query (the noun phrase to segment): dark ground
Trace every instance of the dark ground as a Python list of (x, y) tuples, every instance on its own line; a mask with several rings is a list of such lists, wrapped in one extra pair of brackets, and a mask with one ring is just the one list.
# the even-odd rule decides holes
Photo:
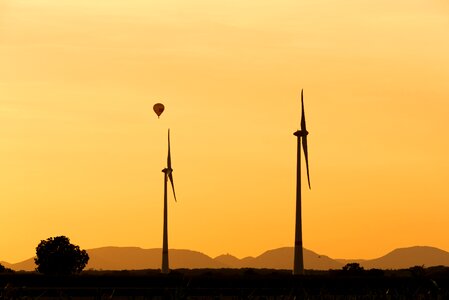
[(262, 269), (220, 269), (174, 270), (168, 275), (161, 275), (158, 270), (126, 271), (86, 271), (78, 275), (68, 276), (46, 276), (31, 272), (21, 272), (0, 274), (0, 300), (17, 299), (37, 300), (54, 299), (124, 299), (128, 300), (151, 299), (330, 299), (449, 299), (449, 267), (416, 268), (407, 270), (388, 271), (376, 270), (350, 272), (341, 270), (319, 271), (307, 271), (305, 276), (292, 276), (291, 271)]

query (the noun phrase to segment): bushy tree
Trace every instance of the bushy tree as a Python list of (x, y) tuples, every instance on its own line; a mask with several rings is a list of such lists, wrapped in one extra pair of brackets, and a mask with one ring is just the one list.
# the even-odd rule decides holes
[(35, 262), (37, 266), (36, 271), (44, 274), (57, 275), (67, 275), (81, 272), (88, 262), (89, 256), (85, 250), (80, 250), (79, 246), (71, 244), (69, 238), (65, 236), (58, 236), (53, 238), (51, 237), (46, 240), (42, 240), (36, 248), (36, 255)]
[(358, 263), (349, 263), (342, 267), (342, 271), (344, 275), (362, 275), (364, 272), (364, 268)]
[(408, 269), (413, 277), (424, 277), (424, 276), (426, 272), (424, 265), (421, 266), (417, 265), (412, 267), (411, 267)]
[(342, 267), (343, 272), (344, 271), (355, 272), (360, 272), (364, 270), (364, 268), (358, 263), (349, 263)]
[(0, 263), (0, 273), (11, 273), (14, 271), (12, 270), (8, 268), (7, 268)]

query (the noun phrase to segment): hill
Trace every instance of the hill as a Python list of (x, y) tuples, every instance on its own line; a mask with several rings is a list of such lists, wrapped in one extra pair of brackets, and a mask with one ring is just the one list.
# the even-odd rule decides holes
[[(292, 265), (294, 252), (292, 247), (284, 247), (264, 252), (264, 253), (259, 256), (255, 257), (247, 257), (240, 260), (234, 257), (227, 257), (226, 259), (222, 256), (216, 257), (222, 262), (228, 264), (229, 267), (234, 268), (259, 268), (282, 269), (291, 269)], [(306, 269), (324, 270), (341, 268), (344, 265), (324, 255), (320, 255), (310, 250), (304, 249), (304, 264)]]
[[(304, 249), (304, 264), (306, 269), (322, 270), (339, 269), (347, 263), (356, 262), (360, 264), (366, 269), (376, 268), (383, 269), (396, 269), (407, 268), (418, 265), (428, 267), (441, 265), (449, 266), (449, 253), (437, 248), (420, 246), (396, 249), (384, 256), (372, 260), (348, 259), (333, 259), (306, 249)], [(204, 268), (255, 268), (292, 269), (293, 247), (284, 247), (267, 251), (256, 257), (247, 257), (240, 259), (229, 254), (212, 258), (198, 251), (169, 249), (170, 266), (172, 269), (187, 268), (185, 269)], [(87, 250), (90, 259), (86, 269), (109, 270), (122, 270), (159, 269), (161, 264), (161, 248), (145, 249), (134, 247), (103, 247)], [(16, 270), (22, 270), (31, 271), (35, 269), (34, 258), (29, 259), (13, 265), (2, 261), (3, 266)]]
[(12, 268), (12, 264), (8, 263), (9, 262), (0, 261), (0, 264), (4, 266), (6, 268), (10, 268), (11, 269)]
[(382, 257), (370, 260), (354, 260), (338, 259), (337, 261), (343, 264), (350, 262), (357, 262), (366, 269), (376, 268), (383, 269), (395, 269), (408, 268), (414, 266), (423, 266), (427, 267), (443, 265), (445, 266), (449, 266), (449, 252), (437, 248), (425, 246), (413, 246), (415, 247), (399, 248), (394, 250)]
[[(267, 251), (259, 256), (239, 259), (231, 255), (222, 255), (215, 258), (214, 259), (200, 252), (195, 251), (171, 249), (169, 250), (170, 266), (172, 269), (185, 268), (189, 269), (198, 268), (261, 268), (284, 269), (290, 269), (293, 259), (293, 248), (286, 247)], [(136, 247), (103, 247), (87, 250), (90, 258), (86, 269), (109, 270), (120, 270), (159, 269), (161, 262), (161, 248), (148, 249), (144, 249)], [(309, 250), (304, 249), (305, 268), (324, 270), (332, 268), (341, 268), (342, 264), (333, 260), (326, 256), (321, 256)], [(31, 271), (35, 269), (34, 259), (31, 258), (19, 263), (13, 264), (4, 263), (5, 265), (15, 270), (20, 270)]]
[[(87, 250), (90, 259), (86, 269), (120, 270), (129, 269), (127, 270), (148, 269), (156, 269), (160, 268), (161, 262), (161, 248), (148, 249), (144, 249), (136, 247), (102, 247), (104, 248), (99, 248)], [(169, 251), (170, 267), (174, 269), (181, 268), (222, 268), (227, 266), (200, 252), (195, 251), (170, 249)]]
[(30, 258), (21, 262), (13, 264), (7, 263), (3, 265), (8, 267), (9, 268), (16, 271), (24, 270), (25, 271), (31, 271), (35, 270), (36, 266), (34, 262), (34, 258)]
[[(161, 248), (148, 249), (144, 249), (136, 247), (101, 247), (87, 250), (90, 259), (85, 269), (110, 270), (123, 270), (156, 269), (160, 268), (161, 260)], [(202, 253), (194, 251), (169, 249), (170, 267), (174, 269), (181, 268), (223, 268), (227, 266), (217, 261)], [(36, 267), (33, 257), (24, 261), (14, 264), (6, 263), (3, 265), (15, 270), (33, 271)]]

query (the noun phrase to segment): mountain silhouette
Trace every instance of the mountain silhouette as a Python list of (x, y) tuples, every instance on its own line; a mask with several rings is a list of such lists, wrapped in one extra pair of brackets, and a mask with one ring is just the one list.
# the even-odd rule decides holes
[[(124, 270), (153, 269), (159, 269), (161, 266), (161, 248), (148, 249), (144, 249), (137, 247), (101, 247), (87, 250), (90, 259), (85, 269), (108, 270)], [(170, 266), (172, 269), (183, 268), (193, 269), (194, 268), (226, 268), (228, 266), (219, 262), (204, 254), (196, 251), (186, 250), (169, 249)], [(33, 257), (24, 261), (15, 264), (5, 263), (3, 265), (14, 270), (33, 271), (36, 267)]]
[(449, 266), (449, 252), (433, 247), (423, 246), (413, 246), (415, 247), (399, 248), (394, 250), (382, 257), (370, 260), (355, 260), (337, 259), (337, 261), (343, 264), (350, 262), (357, 262), (366, 269), (376, 268), (383, 269), (395, 269), (408, 268), (414, 266), (423, 266), (428, 267), (442, 265)]
[(242, 265), (242, 260), (234, 256), (229, 254), (224, 254), (226, 255), (221, 255), (214, 258), (214, 260), (230, 268), (241, 268), (243, 264)]
[[(407, 268), (418, 265), (427, 267), (441, 265), (449, 266), (449, 252), (433, 247), (416, 246), (407, 248), (399, 248), (382, 257), (370, 260), (352, 259), (333, 259), (306, 249), (304, 249), (304, 260), (305, 268), (318, 270), (341, 269), (346, 263), (357, 262), (366, 269), (376, 268), (383, 269), (396, 269)], [(293, 247), (284, 247), (267, 251), (256, 257), (247, 257), (240, 259), (229, 254), (219, 256), (212, 258), (200, 252), (188, 250), (169, 249), (170, 268), (174, 269), (185, 268), (189, 269), (200, 268), (259, 268), (282, 269), (292, 269), (293, 257)], [(86, 269), (107, 270), (127, 270), (150, 269), (161, 269), (161, 248), (145, 249), (134, 247), (103, 247), (87, 250), (90, 259)], [(17, 270), (33, 271), (35, 266), (33, 257), (24, 261), (14, 264), (2, 262), (5, 267)]]
[(34, 262), (34, 258), (29, 258), (31, 259), (28, 259), (18, 263), (12, 264), (6, 262), (2, 263), (4, 266), (13, 270), (20, 271), (20, 270), (27, 271), (31, 271), (35, 270), (36, 266)]
[(8, 263), (9, 262), (0, 261), (0, 264), (4, 266), (6, 268), (10, 268), (11, 269), (12, 268), (12, 264)]
[[(130, 270), (145, 269), (157, 269), (161, 267), (161, 248), (145, 249), (134, 247), (102, 247), (104, 248), (99, 248), (87, 250), (90, 258), (86, 269), (121, 270), (126, 269)], [(204, 254), (196, 251), (170, 249), (169, 252), (170, 266), (172, 269), (183, 268), (222, 268), (226, 266), (221, 264)]]
[[(284, 247), (264, 252), (264, 253), (259, 256), (255, 257), (247, 257), (237, 261), (231, 256), (220, 256), (214, 259), (226, 264), (232, 268), (259, 268), (282, 269), (291, 269), (293, 260), (294, 249), (291, 247)], [(305, 268), (309, 269), (322, 270), (341, 268), (344, 265), (323, 255), (320, 255), (312, 251), (304, 249), (304, 260)]]

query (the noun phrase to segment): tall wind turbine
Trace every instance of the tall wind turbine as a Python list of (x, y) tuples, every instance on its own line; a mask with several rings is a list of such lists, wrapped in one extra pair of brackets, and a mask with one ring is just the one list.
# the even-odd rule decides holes
[(306, 124), (305, 117), (303, 95), (303, 90), (301, 90), (301, 101), (302, 113), (301, 118), (300, 129), (293, 134), (297, 137), (297, 175), (296, 198), (296, 213), (295, 236), (294, 256), (294, 260), (293, 275), (300, 275), (304, 274), (303, 250), (302, 231), (301, 194), (301, 139), (302, 141), (302, 146), (305, 158), (307, 174), (308, 185), (309, 189), (311, 188), (310, 183), (309, 172), (308, 157), (307, 138), (308, 132), (306, 128)]
[(163, 237), (162, 261), (161, 273), (168, 274), (169, 272), (168, 243), (168, 235), (167, 214), (167, 186), (169, 179), (172, 187), (175, 202), (176, 198), (175, 192), (172, 172), (173, 172), (171, 165), (170, 142), (170, 130), (168, 130), (168, 150), (167, 163), (167, 167), (162, 170), (164, 174), (164, 214)]

